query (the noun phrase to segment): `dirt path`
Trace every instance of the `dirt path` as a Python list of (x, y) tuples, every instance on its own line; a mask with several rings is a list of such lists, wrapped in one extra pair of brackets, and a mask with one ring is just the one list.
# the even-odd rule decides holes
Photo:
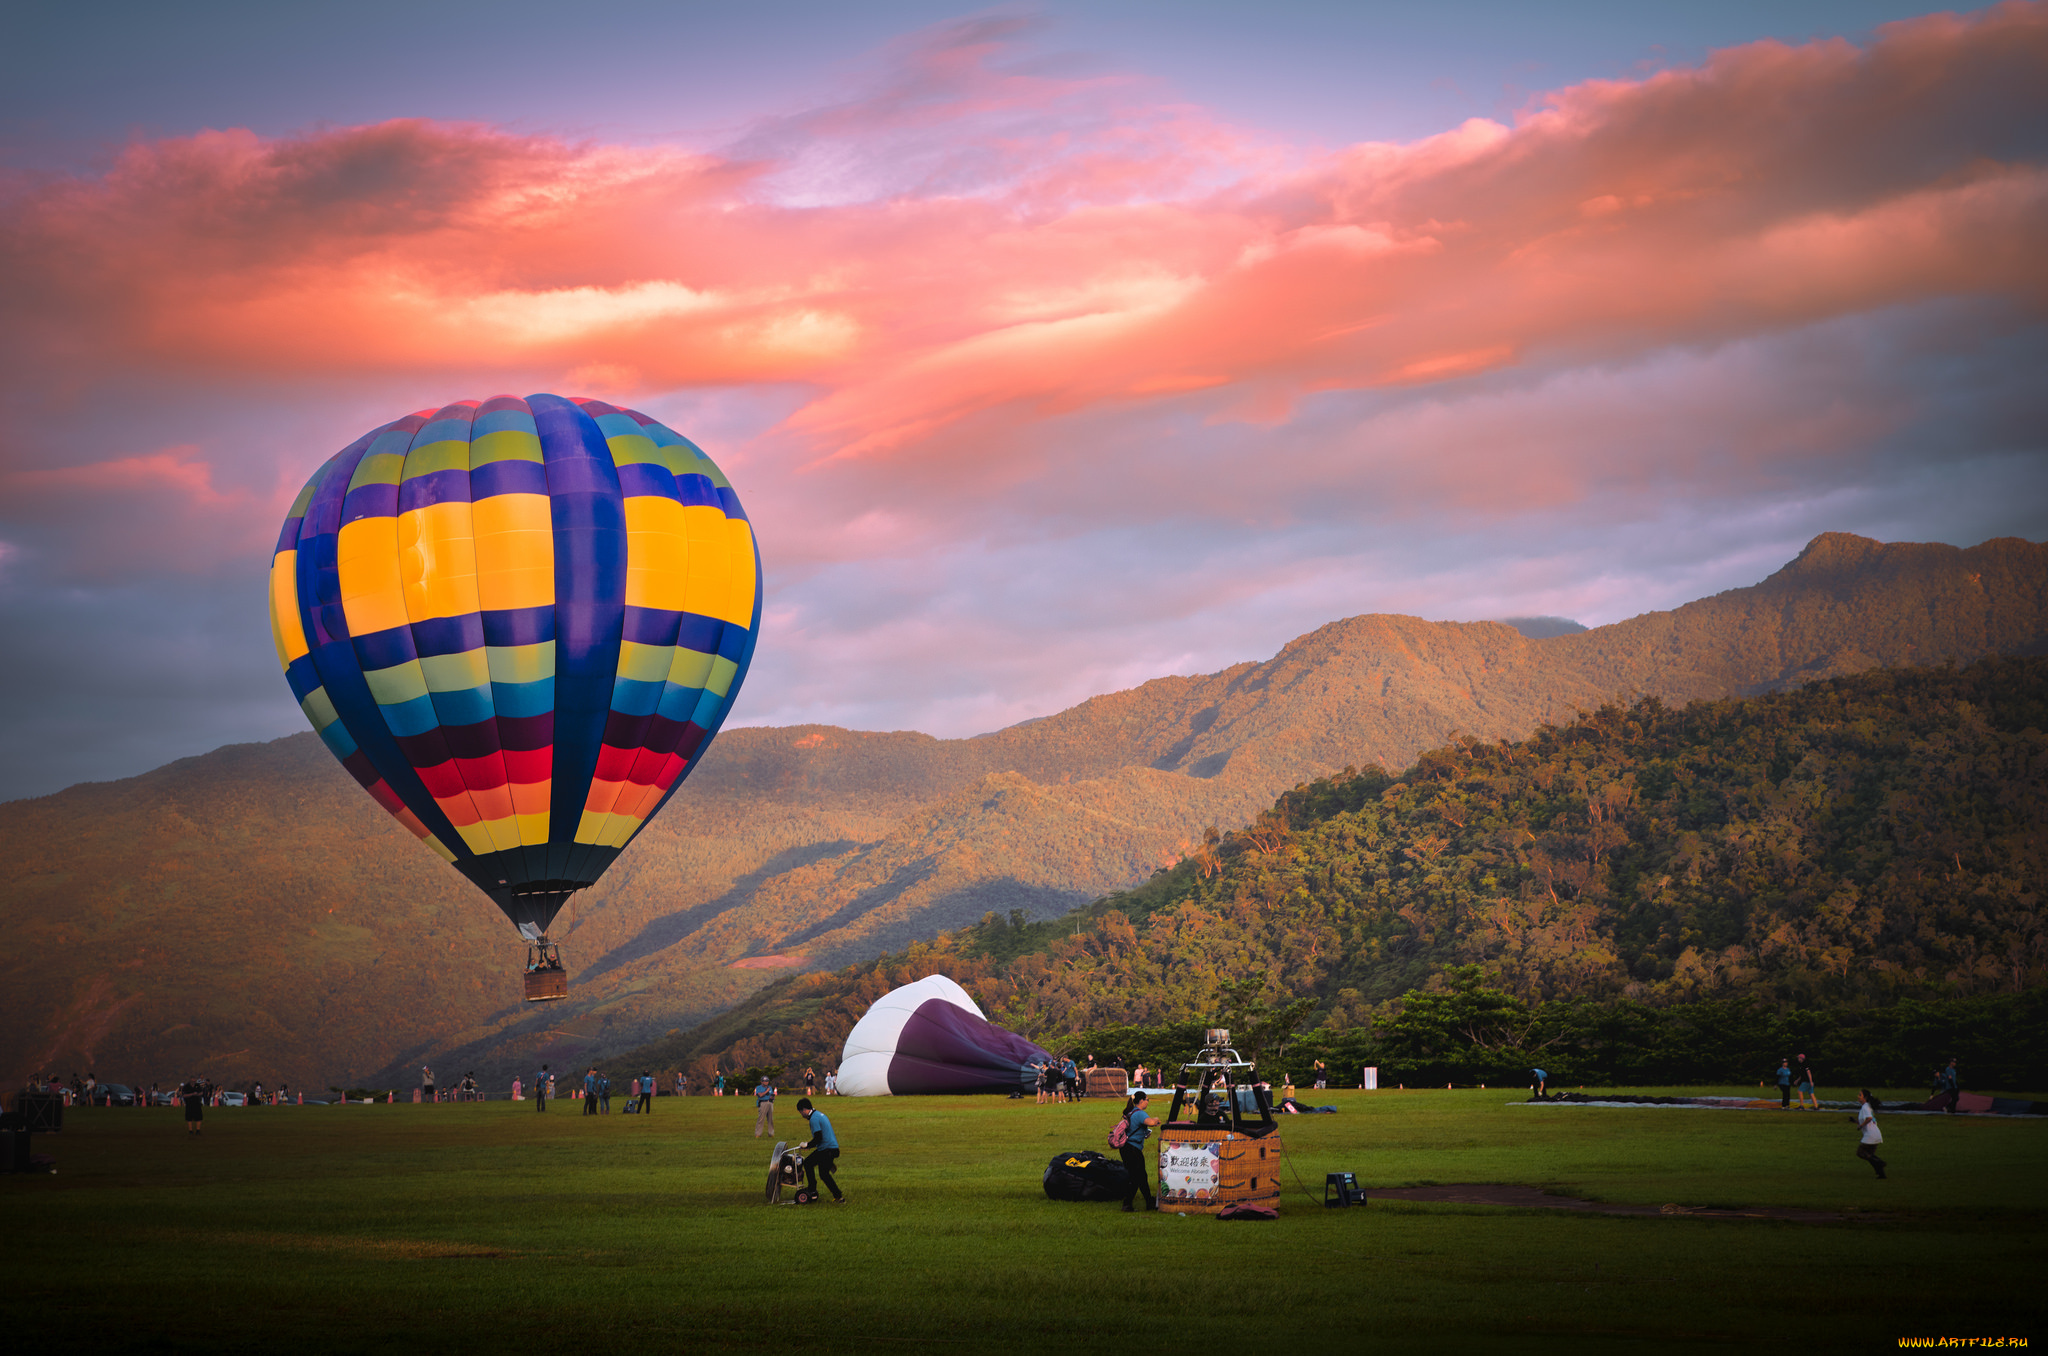
[(1488, 1184), (1463, 1184), (1400, 1188), (1367, 1188), (1369, 1200), (1394, 1200), (1568, 1210), (1619, 1215), (1654, 1216), (1681, 1215), (1708, 1218), (1747, 1218), (1807, 1222), (1869, 1221), (1879, 1216), (1769, 1207), (1736, 1210), (1666, 1204), (1661, 1206), (1610, 1204), (1551, 1194), (1531, 1186)]

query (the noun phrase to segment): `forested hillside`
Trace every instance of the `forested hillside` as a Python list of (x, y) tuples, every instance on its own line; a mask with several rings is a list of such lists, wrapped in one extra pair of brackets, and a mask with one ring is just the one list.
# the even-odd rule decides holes
[[(1146, 884), (1042, 925), (998, 916), (870, 965), (786, 980), (716, 1022), (634, 1058), (764, 1063), (833, 1059), (849, 1025), (886, 988), (936, 970), (962, 981), (997, 1021), (1049, 1043), (1133, 1043), (1131, 1028), (1206, 1021), (1306, 1001), (1299, 1024), (1327, 1047), (1350, 1031), (1399, 1035), (1405, 993), (1485, 989), (1525, 1015), (1557, 1000), (1625, 1000), (1652, 1008), (1740, 999), (1760, 1009), (1869, 1009), (1898, 1002), (2033, 991), (2048, 983), (2040, 894), (2048, 864), (2048, 660), (2026, 657), (1952, 667), (1880, 670), (1771, 695), (1669, 706), (1653, 698), (1600, 710), (1517, 742), (1457, 739), (1397, 775), (1374, 769), (1301, 785), (1241, 830), (1215, 835)], [(1256, 1003), (1227, 986), (1256, 980)]]
[[(1588, 631), (1533, 640), (1507, 624), (1368, 615), (1334, 622), (1290, 643), (1271, 659), (1205, 675), (1167, 677), (984, 737), (952, 740), (821, 727), (727, 730), (667, 808), (556, 925), (571, 973), (570, 1000), (535, 1010), (519, 1001), (519, 943), (495, 909), (365, 798), (311, 734), (186, 759), (143, 776), (0, 805), (0, 847), (14, 867), (0, 891), (10, 948), (0, 959), (0, 1004), (13, 1069), (98, 1067), (153, 1079), (201, 1069), (222, 1080), (393, 1081), (425, 1060), (503, 1078), (530, 1061), (619, 1050), (704, 1021), (790, 971), (834, 970), (997, 913), (1036, 921), (1137, 883), (1202, 845), (1204, 827), (1246, 824), (1289, 788), (1352, 766), (1390, 772), (1457, 737), (1496, 742), (1639, 693), (1674, 703), (1755, 692), (1876, 665), (2048, 652), (2048, 545), (2006, 539), (1971, 547), (1878, 543), (1831, 533), (1761, 584)], [(1607, 974), (1587, 956), (1556, 960), (1536, 945), (1538, 969)], [(1362, 1002), (1399, 980), (1358, 981)]]

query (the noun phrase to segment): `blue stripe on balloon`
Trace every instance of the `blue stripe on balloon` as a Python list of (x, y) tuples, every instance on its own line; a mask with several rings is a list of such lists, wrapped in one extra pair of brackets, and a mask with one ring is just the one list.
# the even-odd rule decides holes
[(620, 678), (615, 681), (610, 710), (618, 714), (633, 717), (644, 717), (653, 713), (667, 684), (664, 680), (639, 680)]
[(439, 725), (446, 727), (467, 726), (490, 720), (495, 714), (490, 684), (473, 688), (429, 693)]
[(529, 396), (547, 472), (554, 540), (556, 657), (553, 774), (547, 867), (550, 879), (587, 881), (594, 878), (580, 873), (589, 846), (574, 843), (597, 763), (618, 664), (623, 629), (627, 542), (619, 478), (601, 429), (577, 405), (556, 395)]
[(717, 619), (691, 613), (684, 613), (681, 617), (675, 645), (706, 654), (717, 653), (722, 634), (727, 629), (725, 623)]
[(705, 690), (697, 687), (688, 687), (671, 683), (666, 685), (657, 709), (659, 715), (678, 724), (691, 720), (698, 707)]
[(629, 463), (618, 468), (621, 493), (628, 497), (656, 497), (671, 499), (676, 497), (675, 478), (665, 466), (649, 463)]
[(401, 625), (354, 638), (354, 645), (362, 668), (367, 672), (373, 672), (410, 662), (418, 658), (413, 633), (408, 626)]
[(499, 716), (513, 719), (528, 718), (541, 715), (553, 709), (555, 702), (554, 679), (548, 678), (525, 683), (493, 683), (493, 701)]
[(716, 492), (719, 505), (724, 511), (727, 519), (746, 520), (746, 515), (735, 492), (728, 488), (718, 488)]
[(381, 713), (391, 732), (396, 738), (403, 739), (423, 734), (437, 728), (439, 724), (431, 694), (425, 694), (400, 703), (379, 706)]
[(532, 432), (535, 426), (532, 416), (525, 409), (516, 407), (496, 410), (478, 414), (472, 424), (471, 441), (480, 438), (488, 434), (510, 430)]
[(318, 735), (337, 759), (344, 761), (357, 750), (357, 744), (342, 721), (331, 721)]
[(470, 474), (464, 469), (450, 468), (411, 477), (402, 481), (399, 488), (398, 510), (400, 514), (443, 503), (470, 503)]
[(676, 641), (681, 613), (672, 610), (628, 606), (624, 614), (623, 639), (637, 644), (655, 646), (672, 646)]
[[(753, 630), (727, 625), (720, 639), (717, 654), (738, 664), (752, 652)], [(737, 674), (727, 691), (736, 693), (740, 681)]]
[(415, 622), (409, 626), (414, 646), (420, 658), (449, 654), (467, 653), (486, 644), (484, 622), (479, 614), (467, 613), (458, 616)]
[(301, 655), (290, 662), (285, 671), (288, 684), (296, 700), (302, 702), (321, 686), (319, 673), (308, 655)]
[(702, 474), (687, 473), (675, 476), (676, 496), (681, 503), (691, 506), (723, 507), (719, 497), (718, 488), (710, 478)]
[(459, 413), (450, 414), (445, 417), (436, 416), (423, 425), (413, 439), (413, 446), (420, 447), (436, 442), (449, 441), (468, 442), (471, 437), (471, 411), (466, 408)]
[(508, 647), (553, 642), (556, 638), (555, 606), (550, 604), (535, 607), (486, 611), (480, 614), (483, 644), (499, 647)]
[[(548, 472), (544, 465), (521, 459), (502, 459), (474, 467), (470, 473), (470, 491), (473, 502), (501, 494), (545, 494), (549, 492)], [(482, 419), (477, 422), (478, 437), (483, 436)]]

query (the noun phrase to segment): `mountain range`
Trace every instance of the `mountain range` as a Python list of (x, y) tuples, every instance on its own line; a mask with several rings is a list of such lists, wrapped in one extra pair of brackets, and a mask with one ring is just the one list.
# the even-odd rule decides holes
[(1452, 738), (1513, 739), (1614, 699), (1653, 694), (1669, 703), (1761, 693), (1877, 667), (2048, 652), (2048, 545), (2004, 538), (1966, 549), (1826, 534), (1762, 583), (1592, 630), (1534, 638), (1503, 622), (1448, 623), (1377, 614), (1336, 621), (1290, 643), (1270, 659), (1200, 676), (1162, 678), (985, 736), (955, 740), (814, 726), (727, 730), (677, 798), (555, 928), (572, 973), (570, 1000), (531, 1008), (519, 1000), (519, 948), (498, 912), (366, 799), (310, 733), (181, 760), (142, 776), (0, 805), (0, 839), (17, 865), (0, 898), (12, 944), (0, 966), (10, 1073), (95, 1068), (104, 1078), (158, 1081), (200, 1071), (220, 1081), (400, 1085), (422, 1062), (494, 1076), (548, 1057), (563, 1062), (656, 1040), (725, 1010), (789, 971), (848, 965), (996, 914), (1040, 919), (1141, 881), (1199, 848), (1211, 827), (1246, 824), (1293, 786), (1349, 768), (1399, 769)]

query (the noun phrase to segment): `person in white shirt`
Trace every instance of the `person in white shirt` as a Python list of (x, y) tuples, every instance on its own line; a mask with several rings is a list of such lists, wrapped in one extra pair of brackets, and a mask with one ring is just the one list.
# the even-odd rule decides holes
[(1884, 1140), (1876, 1122), (1875, 1112), (1881, 1104), (1866, 1088), (1859, 1091), (1859, 1105), (1857, 1120), (1860, 1141), (1857, 1155), (1871, 1163), (1879, 1180), (1887, 1178), (1887, 1161), (1877, 1155), (1877, 1148)]

